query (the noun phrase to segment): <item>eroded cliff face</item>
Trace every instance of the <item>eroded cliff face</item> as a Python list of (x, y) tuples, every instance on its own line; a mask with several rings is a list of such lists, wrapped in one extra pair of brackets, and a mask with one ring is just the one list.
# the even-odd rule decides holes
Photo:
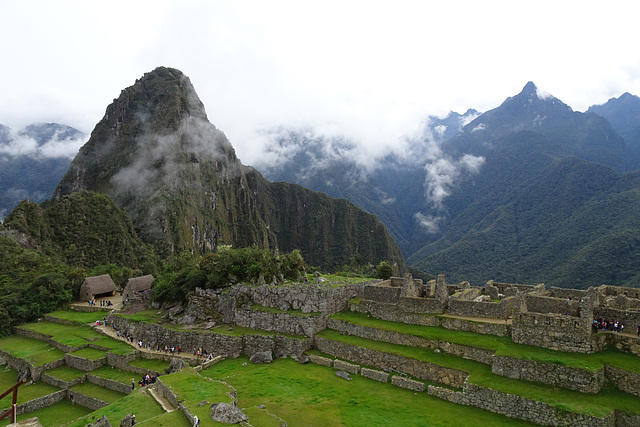
[(308, 263), (326, 268), (349, 264), (355, 254), (361, 254), (364, 263), (376, 263), (385, 259), (397, 265), (401, 271), (405, 265), (399, 250), (378, 219), (343, 200), (336, 200), (295, 185), (268, 182), (253, 168), (242, 165), (226, 136), (209, 122), (202, 104), (188, 78), (178, 70), (160, 67), (139, 79), (108, 106), (104, 117), (96, 126), (88, 142), (81, 149), (55, 191), (54, 200), (59, 200), (63, 195), (82, 190), (96, 191), (107, 195), (126, 211), (142, 239), (155, 245), (162, 255), (185, 249), (198, 253), (212, 251), (219, 244), (242, 246), (256, 245), (260, 247), (288, 251), (299, 248)]

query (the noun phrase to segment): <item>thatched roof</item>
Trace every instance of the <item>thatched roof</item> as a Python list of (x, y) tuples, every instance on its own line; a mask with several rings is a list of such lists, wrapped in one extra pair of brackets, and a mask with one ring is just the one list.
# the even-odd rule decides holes
[(150, 289), (152, 283), (155, 278), (151, 275), (147, 275), (128, 279), (125, 285), (125, 289), (129, 290), (131, 292), (139, 292)]
[(116, 291), (116, 286), (109, 274), (101, 275), (100, 276), (86, 277), (81, 285), (81, 293), (84, 288), (85, 293), (89, 295), (96, 295), (103, 294)]

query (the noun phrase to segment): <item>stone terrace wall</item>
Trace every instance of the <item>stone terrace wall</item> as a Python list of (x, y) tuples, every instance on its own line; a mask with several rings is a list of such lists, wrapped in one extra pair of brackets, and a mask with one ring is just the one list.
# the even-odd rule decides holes
[(357, 363), (384, 369), (392, 369), (412, 376), (423, 380), (439, 382), (443, 384), (457, 387), (461, 387), (465, 380), (468, 374), (462, 371), (443, 367), (426, 362), (408, 358), (375, 350), (363, 348), (327, 339), (316, 336), (315, 339), (317, 348), (321, 351), (328, 354)]
[(512, 324), (512, 338), (513, 342), (568, 352), (589, 353), (595, 352), (591, 337), (591, 320), (586, 321), (579, 318), (554, 314), (520, 313), (514, 316)]
[(598, 334), (596, 337), (601, 339), (604, 338), (604, 344), (600, 347), (603, 349), (607, 347), (612, 346), (616, 348), (621, 351), (631, 353), (640, 356), (640, 339), (623, 335), (611, 333), (605, 334)]
[(86, 380), (92, 383), (105, 388), (119, 392), (124, 394), (128, 394), (132, 392), (131, 385), (124, 384), (120, 382), (104, 378), (89, 374), (85, 375)]
[(440, 321), (440, 326), (452, 330), (473, 332), (478, 334), (502, 336), (511, 336), (511, 325), (507, 323), (485, 323), (469, 320), (447, 317), (443, 317), (439, 319)]
[(549, 313), (565, 315), (576, 317), (579, 317), (580, 313), (580, 304), (579, 300), (570, 300), (562, 298), (556, 298), (531, 294), (526, 294), (525, 299), (528, 312), (537, 313), (542, 313), (546, 314)]
[(389, 331), (357, 325), (334, 319), (329, 319), (328, 327), (335, 330), (364, 338), (401, 345), (426, 348), (440, 348), (446, 352), (454, 355), (488, 364), (492, 363), (493, 352), (492, 351), (436, 340), (432, 340), (416, 336), (408, 335), (393, 331)]
[(212, 333), (205, 331), (187, 331), (164, 328), (160, 325), (135, 322), (110, 314), (108, 320), (118, 329), (134, 336), (136, 340), (141, 339), (145, 346), (148, 342), (153, 349), (158, 344), (161, 348), (166, 345), (180, 346), (185, 353), (193, 353), (199, 348), (203, 348), (212, 354), (235, 358), (243, 354), (251, 356), (257, 352), (266, 351), (271, 351), (275, 357), (298, 356), (312, 347), (312, 340), (308, 338), (297, 338), (279, 335), (250, 335), (236, 336)]
[(253, 310), (239, 309), (235, 310), (234, 323), (239, 326), (294, 335), (304, 335), (309, 337), (326, 328), (326, 321), (328, 316), (326, 314), (302, 316), (288, 313), (276, 313)]
[(46, 372), (43, 372), (40, 378), (41, 381), (59, 388), (67, 389), (83, 381), (84, 380), (84, 376), (75, 379), (71, 381), (66, 381), (55, 377), (51, 375)]
[(623, 391), (640, 397), (640, 374), (609, 366), (605, 366), (604, 370), (606, 381), (614, 385), (619, 389)]
[(98, 368), (104, 365), (107, 360), (106, 356), (94, 360), (72, 355), (68, 353), (65, 356), (65, 362), (68, 366), (88, 372)]
[(501, 392), (465, 382), (462, 393), (455, 391), (431, 385), (428, 386), (428, 394), (458, 404), (476, 407), (513, 418), (521, 419), (548, 426), (597, 427), (614, 427), (615, 423), (615, 412), (605, 418), (600, 418), (582, 414), (570, 412), (547, 404), (522, 397)]
[(499, 303), (489, 302), (477, 302), (451, 298), (448, 303), (448, 313), (452, 315), (487, 318), (505, 319), (512, 315), (515, 301), (515, 296), (502, 299)]
[[(16, 406), (16, 415), (20, 415), (31, 412), (36, 410), (45, 408), (55, 404), (63, 400), (67, 397), (67, 390), (60, 390), (54, 393), (38, 398), (34, 399)], [(7, 409), (1, 411), (0, 413), (3, 413), (10, 408), (5, 408)]]
[(78, 404), (94, 411), (108, 405), (108, 403), (101, 400), (81, 393), (74, 390), (66, 390), (68, 398), (74, 404)]
[(578, 391), (585, 393), (597, 394), (603, 386), (605, 380), (604, 369), (593, 371), (556, 364), (550, 363), (546, 363), (501, 356), (493, 356), (492, 373), (510, 378), (544, 383), (550, 385)]
[(62, 366), (66, 363), (64, 358), (43, 365), (35, 366), (24, 360), (16, 357), (0, 349), (0, 356), (6, 361), (8, 366), (9, 366), (18, 372), (22, 372), (28, 370), (33, 381), (39, 381), (41, 376), (44, 371)]

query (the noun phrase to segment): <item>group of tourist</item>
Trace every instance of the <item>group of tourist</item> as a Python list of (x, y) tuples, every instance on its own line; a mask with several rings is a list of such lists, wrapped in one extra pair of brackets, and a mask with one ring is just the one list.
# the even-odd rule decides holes
[[(113, 306), (113, 303), (109, 300), (98, 300), (101, 307), (108, 307)], [(91, 306), (96, 306), (96, 300), (94, 299), (90, 299), (92, 300), (88, 300), (88, 304)]]
[(594, 318), (592, 327), (595, 333), (600, 331), (605, 332), (609, 331), (610, 332), (623, 332), (624, 325), (621, 321), (608, 319), (600, 317), (598, 318)]

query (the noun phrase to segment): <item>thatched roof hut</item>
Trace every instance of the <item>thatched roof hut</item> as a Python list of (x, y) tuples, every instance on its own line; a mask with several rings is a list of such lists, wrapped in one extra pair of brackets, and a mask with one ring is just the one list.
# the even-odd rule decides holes
[(131, 299), (137, 297), (142, 293), (149, 290), (154, 279), (155, 278), (151, 275), (142, 276), (133, 278), (129, 278), (125, 284), (124, 289), (122, 295), (123, 300)]
[(101, 276), (86, 277), (82, 283), (80, 289), (80, 300), (91, 300), (97, 298), (115, 296), (116, 286), (109, 274), (99, 275)]

